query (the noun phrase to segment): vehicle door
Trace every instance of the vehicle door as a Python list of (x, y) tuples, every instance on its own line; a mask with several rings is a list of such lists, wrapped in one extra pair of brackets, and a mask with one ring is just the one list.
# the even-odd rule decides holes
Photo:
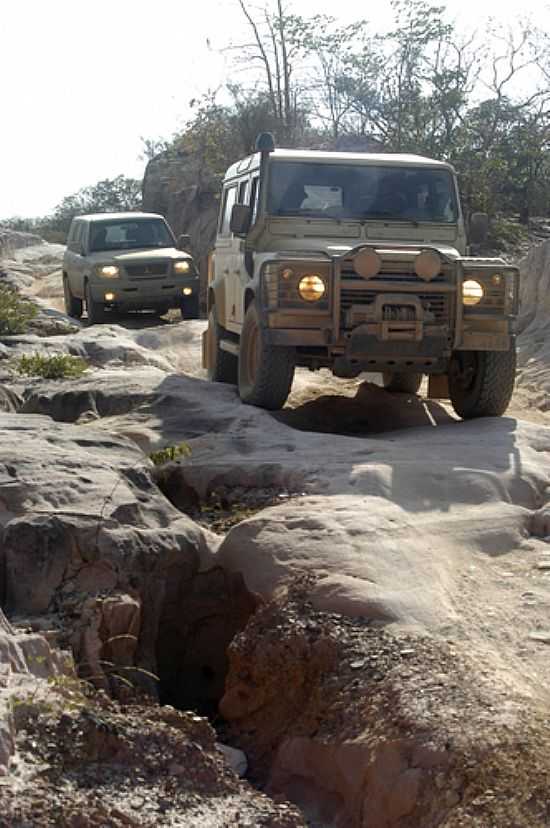
[(65, 257), (65, 269), (69, 283), (70, 289), (74, 296), (81, 298), (83, 296), (82, 277), (83, 268), (82, 243), (82, 238), (84, 226), (84, 222), (80, 220), (75, 219), (72, 224), (67, 242), (67, 249)]
[(235, 331), (236, 319), (236, 306), (237, 294), (236, 281), (238, 281), (239, 270), (238, 253), (240, 239), (234, 237), (230, 230), (230, 221), (232, 208), (237, 201), (239, 189), (239, 183), (235, 181), (225, 185), (222, 195), (222, 205), (215, 248), (215, 271), (216, 281), (220, 280), (223, 284), (223, 289), (217, 292), (216, 301), (218, 308), (218, 322), (223, 326)]
[[(244, 320), (244, 296), (247, 285), (251, 279), (251, 275), (246, 267), (245, 256), (245, 239), (238, 239), (239, 244), (238, 247), (238, 280), (236, 300), (236, 322), (241, 326)], [(250, 206), (251, 210), (251, 216), (250, 227), (255, 223), (258, 206), (259, 174), (257, 172), (253, 175), (248, 177), (243, 188), (239, 190), (239, 203)]]

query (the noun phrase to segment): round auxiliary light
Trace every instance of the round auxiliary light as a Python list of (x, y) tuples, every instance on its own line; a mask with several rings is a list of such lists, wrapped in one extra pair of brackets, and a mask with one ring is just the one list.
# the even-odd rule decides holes
[(475, 280), (467, 280), (462, 284), (463, 300), (464, 305), (470, 306), (477, 305), (482, 300), (484, 292), (481, 284)]
[(425, 281), (429, 281), (433, 279), (441, 272), (442, 264), (442, 259), (436, 252), (429, 250), (423, 250), (416, 258), (414, 264), (414, 269), (417, 276)]
[(366, 279), (375, 277), (380, 272), (382, 264), (381, 259), (377, 252), (371, 248), (365, 248), (354, 255), (353, 262), (354, 270), (361, 276)]
[(298, 291), (302, 299), (309, 302), (314, 302), (320, 300), (324, 296), (326, 289), (323, 279), (318, 274), (309, 274), (302, 277), (298, 285)]

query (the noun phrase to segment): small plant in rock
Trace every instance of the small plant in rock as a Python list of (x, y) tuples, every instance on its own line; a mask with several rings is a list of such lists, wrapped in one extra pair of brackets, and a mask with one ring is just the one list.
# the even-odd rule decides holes
[(0, 335), (12, 335), (26, 332), (29, 323), (37, 314), (37, 307), (29, 301), (20, 297), (18, 293), (12, 288), (6, 285), (0, 285)]
[(48, 379), (56, 379), (75, 378), (81, 376), (85, 370), (89, 367), (88, 363), (80, 357), (64, 354), (58, 354), (49, 356), (37, 354), (27, 356), (25, 355), (20, 358), (16, 366), (19, 373), (32, 376), (38, 376)]
[(177, 445), (166, 447), (157, 451), (150, 453), (149, 457), (155, 466), (160, 466), (166, 463), (174, 460), (180, 457), (186, 457), (191, 455), (191, 449), (187, 443), (183, 442)]

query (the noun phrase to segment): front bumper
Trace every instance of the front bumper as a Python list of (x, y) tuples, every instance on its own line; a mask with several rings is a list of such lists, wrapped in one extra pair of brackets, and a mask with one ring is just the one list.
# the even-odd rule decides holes
[[(183, 304), (194, 301), (198, 302), (199, 296), (199, 277), (178, 277), (168, 276), (165, 278), (153, 280), (143, 283), (139, 283), (121, 278), (117, 279), (106, 279), (90, 282), (92, 297), (95, 301), (121, 308), (134, 309), (145, 309), (161, 307), (179, 307)], [(184, 288), (192, 289), (191, 295), (183, 295)], [(113, 294), (115, 298), (105, 298), (109, 294)]]
[[(273, 285), (263, 291), (269, 303), (264, 316), (266, 339), (270, 344), (322, 349), (327, 358), (337, 355), (363, 363), (387, 365), (395, 360), (409, 364), (425, 361), (426, 368), (440, 365), (449, 358), (453, 350), (477, 350), (506, 351), (511, 347), (513, 323), (517, 311), (518, 289), (517, 270), (495, 260), (492, 266), (485, 260), (445, 259), (440, 276), (430, 281), (424, 281), (414, 275), (411, 262), (406, 262), (404, 256), (410, 251), (404, 246), (383, 250), (390, 260), (384, 260), (384, 270), (375, 277), (361, 278), (350, 267), (350, 260), (362, 245), (342, 256), (332, 258), (328, 288), (329, 305), (323, 308), (305, 307), (285, 307), (283, 302), (273, 307)], [(498, 268), (506, 271), (513, 283), (513, 296), (503, 297), (501, 306), (499, 297), (492, 296), (490, 306), (472, 311), (462, 303), (462, 281), (470, 279), (473, 266), (479, 270), (473, 278), (485, 278)], [(392, 254), (396, 260), (395, 270), (390, 269)]]

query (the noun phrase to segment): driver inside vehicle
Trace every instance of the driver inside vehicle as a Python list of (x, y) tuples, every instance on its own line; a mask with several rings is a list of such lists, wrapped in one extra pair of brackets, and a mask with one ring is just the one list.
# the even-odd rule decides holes
[(281, 212), (290, 212), (300, 210), (304, 202), (307, 198), (307, 194), (303, 185), (301, 182), (292, 182), (285, 192), (281, 200), (280, 209)]
[(401, 215), (406, 208), (407, 204), (407, 200), (405, 194), (400, 190), (398, 177), (394, 176), (386, 176), (380, 180), (377, 196), (371, 210), (376, 213), (392, 216)]

